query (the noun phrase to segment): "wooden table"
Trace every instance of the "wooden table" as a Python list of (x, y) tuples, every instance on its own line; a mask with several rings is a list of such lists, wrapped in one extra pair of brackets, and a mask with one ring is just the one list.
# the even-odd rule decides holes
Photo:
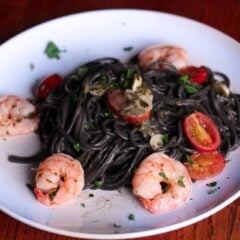
[[(240, 39), (240, 0), (197, 0), (193, 1), (187, 0), (128, 0), (114, 0), (110, 1), (104, 0), (47, 0), (36, 1), (32, 0), (7, 0), (9, 1), (0, 0), (0, 43), (20, 32), (28, 28), (44, 21), (69, 14), (90, 10), (117, 8), (135, 8), (155, 10), (172, 13), (191, 18), (201, 22), (205, 23), (222, 31), (239, 41)], [(206, 240), (235, 240), (240, 239), (240, 198), (229, 206), (210, 217), (195, 224), (182, 229), (157, 236), (142, 238), (142, 240)], [(75, 238), (70, 238), (53, 234), (38, 230), (19, 222), (0, 212), (0, 240), (69, 240)]]

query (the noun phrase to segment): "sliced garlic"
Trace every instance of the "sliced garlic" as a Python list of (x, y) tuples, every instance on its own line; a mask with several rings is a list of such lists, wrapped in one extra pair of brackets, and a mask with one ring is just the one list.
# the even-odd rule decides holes
[(157, 134), (153, 135), (150, 139), (150, 142), (149, 142), (153, 150), (156, 150), (160, 148), (164, 145), (163, 142), (163, 135), (161, 134)]
[(107, 87), (101, 84), (97, 84), (99, 85), (94, 85), (92, 86), (86, 85), (84, 89), (84, 92), (87, 93), (89, 92), (90, 93), (95, 96), (100, 96), (104, 95), (105, 91), (106, 93)]
[(139, 74), (136, 74), (135, 73), (133, 82), (132, 87), (132, 91), (135, 92), (136, 92), (137, 89), (141, 86), (143, 81), (142, 82), (142, 78)]
[(230, 94), (230, 90), (226, 85), (224, 82), (220, 81), (215, 81), (213, 87), (215, 92), (221, 95), (228, 97)]

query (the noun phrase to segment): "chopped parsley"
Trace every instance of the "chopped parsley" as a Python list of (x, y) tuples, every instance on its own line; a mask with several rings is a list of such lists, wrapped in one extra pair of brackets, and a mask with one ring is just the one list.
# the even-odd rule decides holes
[(94, 197), (94, 194), (91, 193), (87, 196), (90, 197)]
[(187, 83), (189, 79), (189, 76), (187, 75), (183, 75), (179, 78), (179, 82), (183, 85)]
[(123, 50), (126, 51), (130, 51), (134, 48), (131, 46), (127, 46), (129, 47), (124, 47)]
[(168, 180), (168, 178), (164, 172), (161, 172), (158, 174), (166, 180)]
[(96, 181), (94, 183), (96, 188), (100, 188), (102, 184), (102, 181), (98, 180), (94, 180)]
[(135, 215), (131, 213), (128, 215), (128, 220), (131, 221), (135, 221)]
[(85, 207), (85, 204), (83, 203), (80, 204), (82, 205), (80, 206)]
[(76, 151), (79, 152), (81, 150), (81, 146), (80, 143), (75, 143), (73, 146)]
[(59, 186), (57, 189), (49, 194), (49, 198), (52, 202), (53, 201), (59, 189)]
[(53, 59), (54, 59), (54, 58), (59, 60), (60, 58), (60, 53), (62, 52), (57, 46), (54, 42), (50, 41), (50, 43), (49, 41), (46, 47), (45, 52), (47, 54), (48, 58)]
[(110, 89), (119, 89), (120, 88), (120, 84), (116, 82), (112, 82), (114, 83), (110, 83), (109, 86)]
[(99, 83), (105, 85), (106, 85), (108, 81), (108, 77), (105, 75), (101, 75), (99, 78)]
[(33, 63), (30, 63), (30, 69), (33, 70), (34, 70), (35, 66)]
[(215, 187), (217, 184), (217, 182), (215, 181), (207, 184), (206, 185), (206, 186), (211, 187)]
[(164, 134), (162, 137), (162, 140), (164, 145), (168, 143), (169, 141), (169, 135), (168, 134)]
[(104, 112), (104, 117), (108, 118), (109, 117), (111, 116), (111, 112), (107, 110), (107, 111)]
[(77, 74), (81, 77), (85, 76), (88, 72), (89, 70), (89, 68), (85, 66), (86, 67), (80, 67), (77, 72)]
[(115, 223), (113, 223), (113, 226), (116, 228), (121, 228), (121, 225), (119, 225)]
[(84, 123), (83, 126), (84, 129), (90, 129), (91, 125), (90, 123)]
[(193, 164), (194, 163), (192, 159), (191, 159), (189, 155), (186, 155), (186, 162), (190, 163), (188, 164)]
[(192, 94), (197, 92), (198, 90), (196, 86), (189, 84), (184, 84), (184, 88), (186, 92)]
[(185, 176), (180, 176), (178, 179), (178, 185), (182, 187), (185, 187), (185, 185), (183, 181), (184, 177)]
[(231, 160), (232, 159), (228, 159), (227, 161), (226, 159), (226, 163), (230, 162)]
[(133, 77), (134, 73), (133, 69), (129, 68), (128, 68), (124, 79), (125, 79), (123, 83), (123, 87), (124, 89), (128, 89), (131, 88)]
[(219, 187), (213, 189), (209, 191), (208, 190), (208, 194), (213, 194), (217, 192), (219, 188), (220, 190), (220, 187)]
[(182, 75), (179, 79), (180, 84), (182, 84), (186, 92), (190, 94), (196, 93), (198, 90), (197, 86), (193, 85), (189, 80), (189, 76), (187, 75)]

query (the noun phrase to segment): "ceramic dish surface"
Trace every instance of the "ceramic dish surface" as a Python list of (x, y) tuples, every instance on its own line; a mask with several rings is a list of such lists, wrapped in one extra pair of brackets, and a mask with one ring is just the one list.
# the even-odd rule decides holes
[[(212, 28), (202, 24), (185, 18), (158, 12), (138, 10), (108, 10), (81, 13), (53, 20), (32, 28), (16, 36), (0, 46), (0, 96), (8, 94), (15, 94), (25, 98), (32, 97), (32, 90), (37, 81), (47, 75), (54, 73), (66, 75), (74, 70), (78, 66), (90, 60), (108, 56), (118, 58), (126, 62), (146, 47), (157, 43), (178, 45), (187, 50), (192, 63), (198, 66), (205, 65), (212, 69), (227, 74), (231, 80), (231, 89), (240, 93), (239, 69), (240, 57), (240, 45), (228, 36)], [(26, 136), (4, 139), (0, 139), (0, 156), (1, 160), (0, 177), (0, 209), (4, 212), (20, 221), (37, 228), (47, 231), (68, 236), (96, 239), (120, 239), (140, 237), (168, 232), (192, 224), (213, 214), (226, 206), (239, 197), (240, 193), (240, 176), (239, 172), (240, 158), (240, 149), (232, 152), (228, 158), (230, 160), (221, 174), (209, 180), (194, 182), (191, 199), (182, 207), (170, 213), (160, 216), (151, 214), (142, 207), (128, 189), (117, 191), (85, 190), (78, 198), (58, 208), (48, 208), (38, 203), (30, 190), (26, 187), (26, 183), (33, 181), (32, 165), (11, 163), (7, 160), (8, 154), (14, 154), (27, 156), (36, 153), (40, 146), (38, 138), (34, 133)], [(48, 41), (52, 41), (62, 50), (59, 60), (48, 58), (44, 52)], [(214, 194), (208, 194), (209, 189), (205, 184), (216, 180), (220, 189)], [(135, 214), (135, 221), (128, 220), (129, 214)], [(130, 46), (132, 51), (123, 51)], [(91, 192), (95, 197), (88, 197)]]

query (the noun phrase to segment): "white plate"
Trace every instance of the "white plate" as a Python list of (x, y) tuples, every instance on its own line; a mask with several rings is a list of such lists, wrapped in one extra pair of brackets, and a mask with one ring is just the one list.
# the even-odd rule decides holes
[[(67, 74), (84, 62), (100, 57), (111, 56), (126, 61), (147, 46), (157, 43), (163, 43), (179, 45), (187, 50), (193, 63), (199, 65), (204, 64), (215, 70), (225, 72), (230, 78), (232, 82), (231, 88), (240, 93), (239, 71), (240, 55), (240, 45), (235, 41), (222, 33), (207, 26), (185, 18), (157, 12), (133, 10), (112, 10), (106, 11), (88, 12), (61, 18), (40, 25), (20, 34), (8, 41), (0, 47), (0, 95), (11, 94), (17, 94), (23, 97), (31, 96), (32, 87), (38, 78), (56, 72), (62, 74)], [(240, 176), (239, 172), (240, 158), (240, 152), (236, 151), (230, 155), (230, 161), (223, 172), (215, 178), (208, 181), (200, 181), (194, 184), (192, 199), (183, 207), (171, 213), (161, 216), (155, 216), (144, 210), (138, 202), (127, 192), (85, 191), (74, 201), (64, 206), (54, 209), (47, 208), (38, 203), (25, 185), (32, 180), (32, 172), (29, 165), (14, 164), (7, 161), (7, 154), (29, 155), (37, 151), (39, 143), (35, 134), (8, 140), (0, 140), (0, 157), (1, 161), (0, 174), (0, 207), (2, 211), (19, 220), (34, 227), (47, 231), (68, 236), (96, 239), (112, 239), (140, 237), (168, 232), (194, 223), (213, 214), (226, 206), (239, 197), (240, 193)], [(60, 60), (48, 59), (44, 53), (45, 48), (48, 41), (53, 41), (66, 52), (62, 52)], [(209, 195), (206, 183), (216, 180), (221, 188), (217, 193)], [(136, 217), (136, 221), (129, 221), (127, 216), (132, 212)], [(134, 47), (132, 51), (128, 52), (122, 49), (130, 46)], [(88, 197), (88, 193), (95, 193), (93, 198)], [(114, 223), (121, 226), (120, 228), (114, 227)], [(30, 69), (30, 64), (34, 64), (34, 69)], [(81, 204), (85, 203), (85, 209)]]

